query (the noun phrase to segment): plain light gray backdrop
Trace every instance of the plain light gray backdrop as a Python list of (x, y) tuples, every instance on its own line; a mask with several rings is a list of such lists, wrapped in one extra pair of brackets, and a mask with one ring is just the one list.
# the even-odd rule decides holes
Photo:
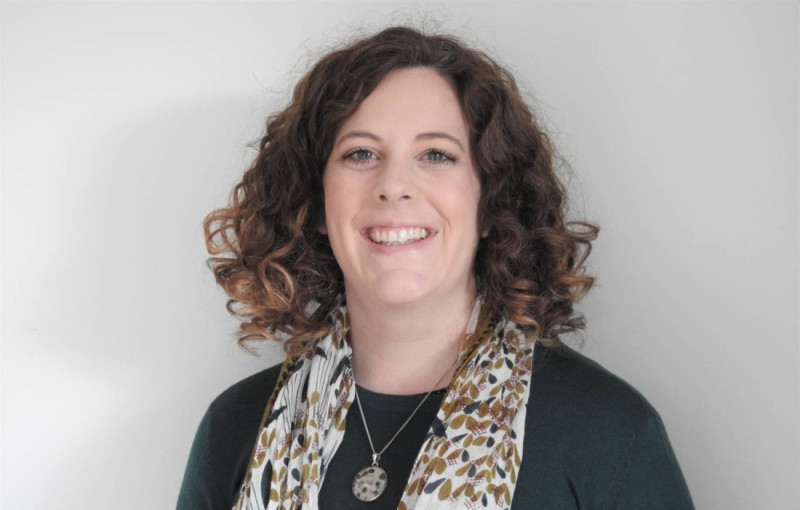
[(235, 322), (224, 310), (225, 297), (207, 270), (200, 221), (211, 209), (224, 205), (231, 188), (254, 154), (245, 147), (259, 136), (266, 115), (284, 105), (291, 86), (307, 65), (335, 43), (393, 22), (432, 20), (484, 48), (513, 70), (572, 168), (573, 211), (603, 228), (589, 262), (599, 284), (581, 307), (589, 319), (583, 351), (637, 387), (662, 414), (698, 509), (800, 509), (800, 397), (798, 327), (798, 3), (779, 3), (380, 3), (3, 3), (2, 8), (2, 452), (2, 508), (126, 509), (173, 507), (194, 431), (207, 404), (228, 385), (279, 360), (279, 350), (256, 360), (234, 347)]

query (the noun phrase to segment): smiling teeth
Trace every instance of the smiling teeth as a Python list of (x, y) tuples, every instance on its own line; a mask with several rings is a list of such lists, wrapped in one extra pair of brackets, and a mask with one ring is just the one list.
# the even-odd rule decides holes
[(369, 229), (368, 234), (369, 238), (374, 242), (384, 245), (392, 246), (396, 245), (407, 244), (426, 238), (429, 234), (428, 229), (416, 227), (414, 228), (406, 228), (386, 230), (376, 229)]

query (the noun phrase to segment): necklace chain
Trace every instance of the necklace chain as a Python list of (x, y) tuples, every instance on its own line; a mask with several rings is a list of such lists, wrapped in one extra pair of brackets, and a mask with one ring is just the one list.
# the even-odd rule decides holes
[(372, 454), (372, 462), (370, 466), (360, 470), (354, 477), (352, 485), (352, 492), (355, 498), (363, 502), (372, 502), (382, 495), (388, 484), (388, 476), (385, 470), (378, 465), (381, 456), (389, 447), (410, 422), (428, 398), (443, 381), (460, 357), (460, 354), (442, 375), (439, 380), (434, 386), (419, 402), (414, 410), (380, 451), (376, 452), (367, 423), (356, 385), (354, 384), (355, 397)]
[(372, 465), (376, 467), (381, 456), (388, 448), (404, 429), (429, 397), (443, 381), (450, 370), (454, 366), (458, 359), (458, 357), (448, 368), (440, 378), (432, 389), (423, 397), (414, 410), (408, 417), (382, 449), (378, 452), (376, 452), (367, 424), (362, 405), (358, 394), (357, 385), (354, 386), (355, 396), (359, 409), (359, 411), (362, 421), (372, 453), (373, 462)]

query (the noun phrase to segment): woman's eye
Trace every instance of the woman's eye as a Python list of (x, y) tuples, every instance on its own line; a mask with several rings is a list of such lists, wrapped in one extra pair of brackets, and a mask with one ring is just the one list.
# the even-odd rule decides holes
[(434, 149), (427, 152), (424, 157), (428, 161), (437, 164), (451, 163), (456, 161), (456, 158), (450, 155), (443, 151)]
[(345, 154), (343, 159), (349, 161), (359, 164), (370, 160), (375, 159), (375, 154), (367, 149), (357, 149)]

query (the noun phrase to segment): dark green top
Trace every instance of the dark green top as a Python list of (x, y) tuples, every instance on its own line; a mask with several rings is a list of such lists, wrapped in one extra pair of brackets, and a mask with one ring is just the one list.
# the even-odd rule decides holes
[[(357, 403), (348, 411), (344, 438), (331, 461), (323, 481), (320, 497), (320, 510), (395, 510), (401, 498), (416, 457), (441, 403), (444, 392), (435, 392), (427, 399), (408, 424), (382, 455), (379, 466), (387, 472), (387, 487), (382, 495), (374, 502), (361, 502), (352, 494), (352, 480), (359, 471), (372, 463), (372, 454)], [(375, 393), (359, 387), (358, 391), (374, 446), (380, 452), (415, 409), (425, 395), (400, 396)]]
[[(550, 349), (537, 345), (527, 414), (523, 458), (511, 510), (542, 509), (693, 510), (690, 495), (658, 414), (636, 390), (592, 361), (568, 348)], [(192, 447), (177, 506), (178, 510), (230, 510), (245, 474), (264, 408), (275, 384), (281, 366), (276, 366), (247, 378), (225, 391), (210, 405), (200, 425)], [(321, 509), (368, 508), (372, 510), (396, 508), (407, 477), (443, 395), (434, 393), (386, 452), (379, 465), (388, 472), (389, 488), (379, 499), (371, 503), (359, 503), (349, 491), (353, 475), (371, 462), (371, 453), (356, 406), (348, 414), (344, 439), (332, 460), (322, 486)], [(384, 395), (358, 389), (376, 448), (381, 449), (423, 397)]]

